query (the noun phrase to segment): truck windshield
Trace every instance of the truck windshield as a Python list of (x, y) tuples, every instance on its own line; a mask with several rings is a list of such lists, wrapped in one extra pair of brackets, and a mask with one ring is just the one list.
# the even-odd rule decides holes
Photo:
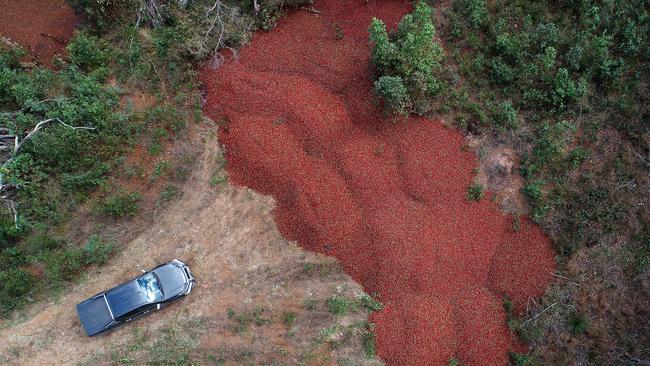
[(163, 297), (162, 291), (159, 284), (156, 276), (152, 273), (148, 273), (137, 279), (138, 284), (142, 290), (146, 295), (146, 302), (153, 302), (161, 300)]

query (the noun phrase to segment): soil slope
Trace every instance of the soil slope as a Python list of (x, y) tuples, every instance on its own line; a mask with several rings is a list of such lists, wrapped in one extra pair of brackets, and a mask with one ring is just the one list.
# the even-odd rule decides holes
[[(0, 320), (0, 365), (100, 365), (189, 364), (188, 360), (180, 356), (191, 354), (195, 364), (229, 365), (296, 364), (308, 359), (310, 365), (328, 365), (337, 360), (368, 366), (382, 364), (376, 359), (367, 359), (363, 353), (360, 339), (353, 337), (342, 342), (343, 332), (367, 319), (367, 310), (336, 317), (328, 311), (325, 300), (335, 295), (352, 298), (362, 295), (361, 288), (342, 272), (333, 259), (306, 252), (281, 237), (271, 217), (272, 199), (224, 183), (214, 188), (209, 182), (221, 165), (220, 152), (212, 124), (193, 125), (186, 143), (198, 152), (197, 165), (174, 201), (152, 220), (145, 222), (148, 226), (103, 267), (88, 270), (84, 281), (66, 286), (66, 292), (16, 313), (12, 320)], [(75, 311), (75, 305), (100, 291), (139, 275), (141, 269), (147, 269), (174, 258), (182, 259), (190, 265), (197, 280), (197, 287), (184, 299), (148, 316), (106, 334), (90, 338), (85, 335)], [(139, 225), (130, 223), (122, 226), (120, 236), (128, 236)], [(281, 319), (285, 313), (296, 314), (291, 325)], [(330, 339), (321, 340), (327, 329), (337, 329)], [(329, 341), (342, 343), (337, 349), (329, 349)], [(157, 354), (162, 361), (152, 362), (150, 354)], [(175, 345), (176, 339), (184, 340), (182, 344)], [(308, 308), (303, 304), (308, 301), (313, 304)]]
[(0, 35), (7, 37), (25, 47), (35, 59), (47, 65), (51, 65), (51, 61), (54, 55), (64, 53), (65, 46), (72, 36), (75, 24), (75, 14), (71, 7), (63, 0), (24, 0), (20, 1), (8, 0), (0, 0)]
[(220, 140), (225, 146), (231, 180), (276, 198), (275, 218), (282, 234), (305, 248), (338, 258), (347, 272), (387, 306), (374, 315), (379, 355), (390, 365), (445, 365), (454, 357), (466, 365), (506, 365), (508, 351), (517, 345), (506, 325), (503, 297), (508, 296), (521, 311), (530, 297), (540, 296), (550, 282), (555, 260), (548, 240), (537, 227), (524, 220), (516, 232), (510, 217), (503, 215), (489, 199), (470, 203), (465, 197), (477, 163), (459, 132), (444, 127), (440, 121), (412, 117), (394, 124), (382, 115), (381, 108), (373, 102), (368, 64), (370, 51), (366, 31), (372, 16), (383, 19), (392, 29), (411, 6), (405, 1), (324, 0), (313, 3), (318, 12), (297, 11), (282, 20), (273, 32), (259, 34), (239, 58), (216, 71), (205, 68), (202, 73), (208, 91), (206, 113), (223, 124)]

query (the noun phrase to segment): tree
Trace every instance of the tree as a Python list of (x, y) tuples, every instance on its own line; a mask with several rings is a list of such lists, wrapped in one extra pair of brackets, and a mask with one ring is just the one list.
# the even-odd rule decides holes
[(373, 18), (369, 27), (370, 41), (373, 46), (371, 61), (375, 68), (378, 81), (375, 84), (375, 94), (383, 99), (388, 112), (395, 113), (405, 113), (412, 110), (420, 114), (426, 113), (432, 100), (441, 90), (441, 82), (435, 77), (435, 73), (440, 70), (443, 53), (441, 46), (435, 41), (435, 29), (432, 19), (433, 9), (421, 1), (411, 14), (407, 14), (399, 23), (397, 32), (393, 35), (389, 35), (384, 24), (381, 20)]

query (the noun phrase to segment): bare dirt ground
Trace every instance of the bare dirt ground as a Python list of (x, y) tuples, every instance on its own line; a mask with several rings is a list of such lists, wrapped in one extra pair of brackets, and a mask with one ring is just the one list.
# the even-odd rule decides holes
[[(19, 365), (118, 364), (167, 363), (179, 359), (202, 364), (331, 364), (335, 362), (359, 365), (381, 363), (376, 359), (367, 359), (360, 344), (368, 334), (364, 327), (368, 313), (362, 308), (337, 316), (329, 313), (326, 300), (336, 295), (354, 300), (363, 294), (361, 288), (342, 272), (334, 260), (305, 252), (281, 237), (272, 218), (273, 200), (245, 189), (234, 188), (227, 183), (215, 185), (208, 182), (220, 168), (222, 154), (211, 121), (191, 128), (188, 143), (203, 148), (194, 169), (177, 199), (155, 217), (150, 225), (103, 267), (89, 270), (81, 282), (68, 287), (68, 292), (47, 302), (36, 303), (24, 312), (0, 324), (0, 364)], [(140, 270), (174, 258), (189, 262), (199, 285), (188, 297), (165, 309), (105, 335), (89, 338), (85, 336), (75, 312), (75, 305), (86, 298), (138, 274)]]

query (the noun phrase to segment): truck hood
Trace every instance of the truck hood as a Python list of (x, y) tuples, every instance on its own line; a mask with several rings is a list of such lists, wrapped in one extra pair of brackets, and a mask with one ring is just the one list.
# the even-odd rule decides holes
[(183, 269), (178, 265), (170, 263), (156, 269), (153, 271), (159, 279), (165, 298), (168, 299), (184, 292), (188, 286), (189, 282)]

